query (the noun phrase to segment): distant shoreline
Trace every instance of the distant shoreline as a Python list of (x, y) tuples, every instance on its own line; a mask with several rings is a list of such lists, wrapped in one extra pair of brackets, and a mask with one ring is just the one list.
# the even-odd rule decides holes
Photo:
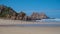
[(27, 21), (15, 20), (4, 19), (0, 19), (0, 25), (10, 25), (14, 24), (12, 25), (21, 24), (60, 24), (60, 22), (49, 22), (51, 23), (47, 22), (37, 22), (31, 21)]

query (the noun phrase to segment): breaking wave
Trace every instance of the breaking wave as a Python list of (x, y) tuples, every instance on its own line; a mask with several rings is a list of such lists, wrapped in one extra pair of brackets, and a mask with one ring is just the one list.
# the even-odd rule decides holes
[(43, 19), (41, 20), (36, 20), (36, 22), (60, 22), (60, 19)]

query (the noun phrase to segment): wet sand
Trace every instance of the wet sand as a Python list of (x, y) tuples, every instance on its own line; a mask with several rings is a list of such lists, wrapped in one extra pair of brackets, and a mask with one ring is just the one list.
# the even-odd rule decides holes
[(15, 26), (13, 26), (9, 27), (11, 26), (7, 27), (9, 26), (3, 27), (0, 26), (0, 34), (60, 34), (60, 27), (29, 27), (19, 26), (21, 27)]

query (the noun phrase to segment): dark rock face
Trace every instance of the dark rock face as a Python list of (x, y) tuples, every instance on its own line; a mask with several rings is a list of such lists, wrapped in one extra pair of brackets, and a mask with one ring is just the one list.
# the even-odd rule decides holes
[(17, 19), (22, 20), (23, 20), (24, 16), (26, 16), (26, 14), (25, 13), (21, 11), (19, 14), (18, 12)]
[(6, 7), (7, 6), (1, 5), (0, 6), (0, 13), (3, 12), (3, 11)]
[(26, 21), (31, 21), (32, 20), (30, 16), (26, 16), (22, 19)]
[(13, 13), (11, 17), (11, 19), (16, 20), (17, 14), (15, 13)]

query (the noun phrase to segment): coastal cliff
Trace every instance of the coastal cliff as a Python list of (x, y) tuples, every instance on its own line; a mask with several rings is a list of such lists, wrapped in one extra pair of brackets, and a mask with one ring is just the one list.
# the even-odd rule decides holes
[(4, 5), (0, 5), (0, 18), (10, 19), (17, 20), (38, 20), (50, 18), (44, 13), (37, 13), (33, 12), (31, 16), (26, 16), (26, 12), (25, 14), (22, 10), (20, 13), (18, 13), (10, 7), (8, 7)]

